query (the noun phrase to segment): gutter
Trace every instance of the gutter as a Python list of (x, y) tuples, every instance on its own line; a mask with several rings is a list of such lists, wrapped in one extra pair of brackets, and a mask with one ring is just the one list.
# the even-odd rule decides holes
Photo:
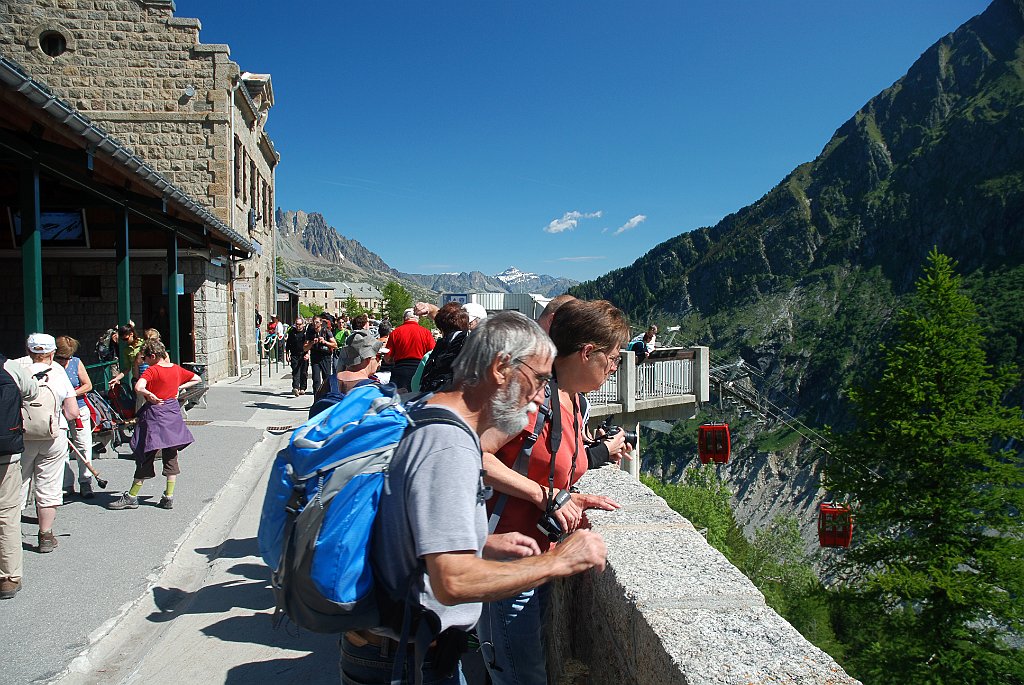
[(202, 223), (223, 234), (231, 241), (251, 253), (257, 250), (254, 244), (215, 216), (205, 207), (168, 180), (123, 144), (70, 105), (51, 92), (45, 84), (30, 77), (18, 63), (0, 54), (0, 82), (23, 95), (33, 104), (59, 121), (99, 150), (105, 153), (147, 185), (157, 190), (165, 197), (173, 201)]

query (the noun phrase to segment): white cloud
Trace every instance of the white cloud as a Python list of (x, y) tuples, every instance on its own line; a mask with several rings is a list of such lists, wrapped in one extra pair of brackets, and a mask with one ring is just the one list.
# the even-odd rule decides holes
[(599, 209), (598, 211), (589, 213), (582, 213), (578, 211), (567, 212), (559, 219), (552, 220), (543, 230), (549, 233), (558, 233), (576, 228), (581, 219), (600, 218), (603, 212)]
[(556, 261), (575, 262), (582, 262), (602, 260), (607, 258), (604, 256), (572, 256), (570, 257), (560, 257), (556, 259)]
[(612, 235), (619, 235), (624, 232), (632, 229), (636, 227), (647, 219), (647, 215), (639, 214), (630, 219), (623, 225), (618, 228)]

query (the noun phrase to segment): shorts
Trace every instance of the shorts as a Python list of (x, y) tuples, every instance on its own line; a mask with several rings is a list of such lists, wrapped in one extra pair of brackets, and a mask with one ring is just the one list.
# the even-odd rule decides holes
[(155, 461), (157, 453), (159, 452), (163, 463), (162, 472), (163, 477), (181, 474), (180, 471), (177, 457), (178, 453), (177, 449), (166, 448), (161, 450), (155, 450), (144, 453), (142, 457), (137, 460), (134, 476), (134, 480), (143, 480), (155, 477)]
[(29, 482), (33, 480), (35, 487), (35, 499), (37, 507), (53, 507), (63, 504), (63, 493), (62, 488), (64, 463), (68, 450), (67, 434), (61, 430), (59, 436), (52, 440), (25, 440), (21, 463), (23, 489), (22, 502), (27, 499)]

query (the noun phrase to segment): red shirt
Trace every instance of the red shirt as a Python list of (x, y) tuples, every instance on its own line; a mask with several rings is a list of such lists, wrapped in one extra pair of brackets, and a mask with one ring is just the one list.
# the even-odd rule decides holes
[(141, 378), (147, 381), (146, 389), (162, 400), (175, 399), (182, 384), (193, 379), (196, 374), (172, 363), (171, 366), (165, 367), (158, 365), (149, 366), (143, 374)]
[(396, 362), (408, 359), (421, 360), (427, 352), (433, 350), (435, 343), (433, 336), (428, 330), (415, 321), (406, 321), (391, 332), (388, 338), (387, 346), (390, 350), (391, 359)]
[[(567, 489), (580, 478), (587, 469), (587, 456), (582, 437), (583, 425), (582, 416), (574, 423), (574, 410), (571, 401), (560, 401), (562, 438), (555, 461), (554, 490)], [(545, 534), (538, 530), (537, 523), (543, 512), (532, 502), (509, 496), (495, 533), (520, 532), (535, 539), (543, 552), (551, 545)], [(531, 452), (527, 475), (529, 479), (548, 488), (551, 469), (550, 440), (551, 422), (546, 420), (539, 437)], [(521, 450), (525, 438), (532, 434), (538, 414), (533, 414), (525, 430), (495, 454), (504, 464), (512, 468)], [(496, 493), (487, 503), (489, 516), (500, 494)], [(578, 425), (579, 430), (574, 437), (574, 425)]]

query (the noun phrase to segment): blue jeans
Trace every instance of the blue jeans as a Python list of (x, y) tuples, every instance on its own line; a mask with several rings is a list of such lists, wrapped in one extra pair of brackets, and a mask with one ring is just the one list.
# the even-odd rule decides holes
[(547, 602), (549, 590), (547, 584), (511, 598), (484, 604), (478, 630), (484, 662), (494, 685), (547, 685), (546, 658), (543, 636), (544, 628), (544, 609)]
[[(367, 644), (359, 648), (343, 636), (339, 639), (341, 651), (340, 666), (342, 685), (390, 685), (392, 673), (394, 667), (396, 642), (386, 641), (380, 646)], [(423, 685), (467, 685), (459, 665), (453, 674), (447, 676), (436, 673), (431, 662), (429, 650), (423, 666)], [(415, 683), (415, 678), (410, 671), (414, 667), (411, 649), (405, 661), (405, 675), (402, 683)]]

